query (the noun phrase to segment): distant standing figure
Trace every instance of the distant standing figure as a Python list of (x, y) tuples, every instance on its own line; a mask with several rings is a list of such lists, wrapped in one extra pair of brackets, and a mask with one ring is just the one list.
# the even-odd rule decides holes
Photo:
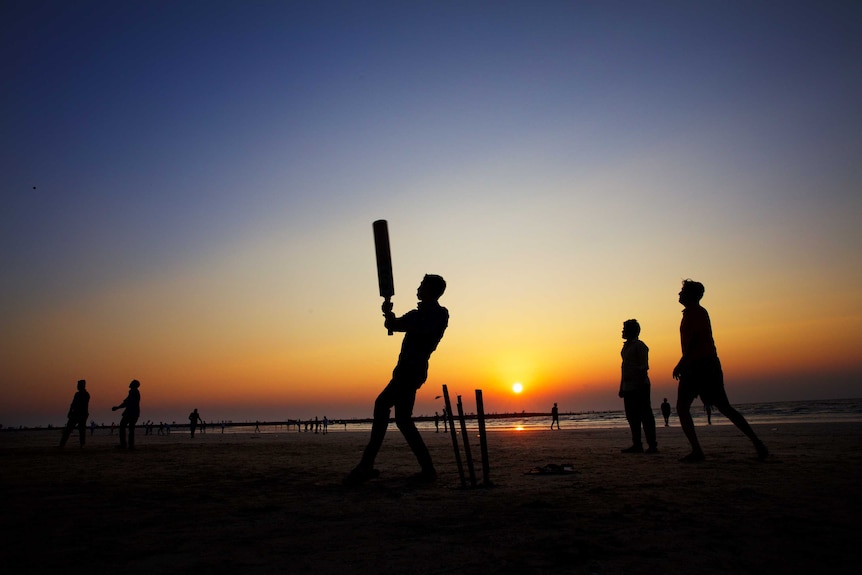
[(90, 425), (90, 435), (93, 436), (96, 428), (96, 424), (94, 420), (91, 420)]
[(669, 418), (671, 414), (671, 407), (666, 397), (663, 401), (661, 405), (661, 411), (665, 421), (665, 427), (669, 427)]
[(622, 337), (625, 341), (621, 351), (622, 364), (619, 396), (624, 399), (624, 409), (631, 430), (632, 446), (621, 451), (625, 453), (644, 453), (641, 435), (641, 426), (648, 445), (645, 453), (657, 453), (655, 421), (651, 406), (650, 395), (650, 381), (648, 375), (649, 365), (648, 358), (649, 350), (645, 343), (638, 338), (641, 330), (638, 320), (630, 319), (623, 323)]
[(552, 430), (554, 429), (554, 425), (556, 422), (557, 429), (560, 430), (559, 415), (558, 407), (557, 403), (554, 403), (551, 411), (552, 421), (550, 429)]
[(439, 426), (440, 418), (439, 413), (435, 411), (434, 423), (435, 425), (435, 433), (439, 433)]
[[(120, 409), (124, 409), (119, 426), (119, 449), (135, 450), (135, 426), (140, 414), (140, 394), (139, 389), (140, 385), (139, 381), (135, 379), (130, 382), (129, 387), (129, 392), (127, 396), (120, 405), (112, 407), (112, 412)], [(127, 429), (128, 431), (128, 443), (127, 440)]]
[(193, 439), (199, 422), (202, 423), (202, 421), (197, 409), (196, 407), (189, 415), (190, 429), (191, 438)]
[(705, 403), (703, 407), (707, 417), (707, 421), (708, 425), (711, 425), (711, 421), (712, 407), (709, 403)]
[(86, 435), (86, 420), (89, 414), (88, 407), (90, 396), (86, 389), (86, 380), (81, 379), (77, 383), (77, 390), (70, 405), (67, 423), (62, 433), (59, 447), (64, 447), (69, 437), (74, 429), (78, 427), (79, 433), (80, 446), (84, 448)]
[(678, 302), (684, 306), (680, 330), (682, 357), (673, 371), (673, 377), (679, 381), (678, 389), (677, 410), (682, 428), (693, 450), (680, 461), (688, 463), (703, 461), (705, 457), (697, 437), (690, 409), (694, 399), (699, 396), (705, 404), (711, 404), (723, 414), (753, 442), (759, 460), (768, 457), (768, 450), (742, 415), (730, 405), (724, 386), (722, 370), (713, 337), (708, 311), (699, 304), (706, 290), (701, 283), (688, 279), (683, 281)]
[(420, 464), (421, 471), (415, 478), (421, 481), (434, 482), (437, 476), (430, 454), (412, 418), (417, 391), (426, 382), (430, 355), (435, 351), (447, 328), (449, 319), (448, 310), (437, 302), (445, 291), (446, 283), (442, 277), (437, 275), (425, 275), (417, 290), (418, 307), (397, 318), (392, 311), (392, 303), (386, 300), (381, 307), (385, 318), (384, 327), (390, 331), (405, 332), (398, 361), (388, 385), (384, 388), (375, 401), (371, 436), (359, 464), (344, 478), (344, 484), (349, 486), (358, 485), (378, 476), (379, 472), (374, 467), (375, 458), (383, 442), (388, 426), (391, 407), (395, 408), (395, 422)]

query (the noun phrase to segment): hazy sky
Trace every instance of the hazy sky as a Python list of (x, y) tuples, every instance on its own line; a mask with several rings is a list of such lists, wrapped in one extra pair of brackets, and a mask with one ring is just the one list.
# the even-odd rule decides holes
[[(486, 411), (550, 410), (622, 409), (617, 395), (621, 322), (637, 317), (650, 350), (654, 405), (676, 393), (671, 371), (679, 356), (680, 280), (702, 280), (732, 402), (862, 396), (862, 356), (854, 334), (862, 318), (862, 5), (857, 2), (594, 2), (66, 1), (4, 0), (0, 5), (0, 174), (4, 205), (0, 217), (0, 424), (62, 424), (78, 378), (87, 378), (93, 419), (109, 423), (132, 378), (141, 380), (142, 419), (181, 421), (196, 406), (206, 420), (370, 416), (373, 399), (388, 380), (402, 340), (382, 328), (371, 228), (373, 219), (389, 219), (398, 314), (415, 307), (415, 289), (425, 272), (442, 274), (450, 285), (441, 302), (451, 310), (450, 328), (432, 360), (429, 380), (418, 396), (416, 414), (435, 412), (442, 383), (472, 406), (473, 389), (484, 389)], [(514, 381), (525, 384), (521, 395), (510, 392)]]

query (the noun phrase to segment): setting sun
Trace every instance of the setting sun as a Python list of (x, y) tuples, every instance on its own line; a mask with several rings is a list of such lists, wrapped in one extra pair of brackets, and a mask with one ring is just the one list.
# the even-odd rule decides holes
[(515, 382), (512, 387), (512, 391), (517, 394), (522, 392), (523, 390), (523, 385), (519, 382)]

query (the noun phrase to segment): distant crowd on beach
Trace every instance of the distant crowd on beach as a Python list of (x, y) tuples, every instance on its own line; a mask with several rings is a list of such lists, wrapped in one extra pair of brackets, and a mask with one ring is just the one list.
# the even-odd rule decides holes
[[(156, 422), (149, 420), (135, 424), (135, 428), (143, 430), (144, 435), (151, 435), (166, 436), (171, 435), (172, 430), (187, 429), (192, 439), (197, 434), (205, 434), (208, 427), (215, 428), (222, 434), (230, 427), (254, 428), (254, 433), (261, 433), (261, 425), (288, 431), (307, 432), (318, 434), (327, 434), (332, 423), (347, 425), (347, 420), (333, 421), (327, 417), (308, 419), (288, 419), (283, 421), (251, 422), (237, 422), (225, 420), (209, 424), (200, 417), (199, 410), (195, 409), (189, 414), (189, 424), (179, 424), (175, 421), (171, 422)], [(79, 389), (76, 393), (69, 411), (69, 421), (63, 429), (60, 447), (64, 447), (71, 433), (76, 429), (80, 432), (89, 430), (89, 435), (93, 436), (97, 430), (109, 430), (109, 435), (114, 435), (118, 427), (115, 422), (97, 424), (94, 419), (82, 425), (77, 413), (86, 409), (89, 401), (89, 394), (86, 390), (86, 380), (78, 381)], [(80, 439), (80, 445), (85, 446), (86, 435)], [(50, 424), (46, 429), (53, 429)]]

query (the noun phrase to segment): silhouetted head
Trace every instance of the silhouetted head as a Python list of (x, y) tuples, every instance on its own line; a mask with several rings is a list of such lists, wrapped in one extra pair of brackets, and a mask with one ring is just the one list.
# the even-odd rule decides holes
[(705, 288), (702, 283), (689, 279), (687, 279), (682, 281), (682, 288), (679, 294), (679, 304), (688, 305), (697, 304), (702, 298), (705, 292)]
[(77, 389), (80, 390), (84, 390), (86, 386), (86, 380), (82, 379), (77, 382)]
[(427, 274), (424, 277), (417, 291), (417, 299), (424, 301), (436, 301), (442, 296), (446, 288), (446, 282), (440, 275)]
[(641, 329), (639, 323), (636, 319), (630, 319), (623, 322), (622, 337), (625, 339), (637, 338), (639, 336)]
[(132, 389), (136, 389), (140, 387), (140, 383), (139, 381), (135, 379), (130, 382), (129, 387)]

